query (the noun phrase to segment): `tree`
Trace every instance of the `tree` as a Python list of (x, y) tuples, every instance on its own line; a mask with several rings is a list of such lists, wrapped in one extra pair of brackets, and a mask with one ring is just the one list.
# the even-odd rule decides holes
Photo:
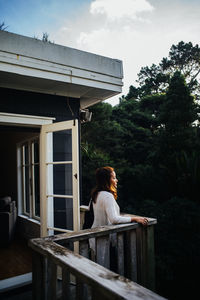
[(170, 145), (170, 149), (168, 146), (168, 152), (170, 150), (174, 152), (182, 150), (192, 150), (194, 143), (194, 133), (193, 122), (198, 119), (197, 111), (197, 104), (194, 103), (194, 97), (192, 96), (183, 76), (180, 72), (176, 71), (171, 80), (167, 91), (165, 100), (160, 108), (159, 120), (162, 126), (161, 131), (160, 129), (161, 134), (165, 133), (164, 134), (162, 143)]
[(168, 180), (168, 186), (171, 196), (177, 196), (186, 197), (189, 199), (194, 200), (195, 196), (194, 195), (197, 190), (197, 183), (199, 172), (194, 173), (196, 169), (194, 165), (198, 162), (199, 140), (197, 137), (197, 133), (199, 129), (197, 125), (194, 125), (194, 122), (197, 118), (198, 106), (194, 101), (194, 97), (192, 96), (183, 76), (180, 72), (177, 71), (172, 78), (163, 103), (160, 107), (160, 111), (158, 116), (160, 127), (158, 130), (157, 141), (157, 151), (155, 158), (166, 175), (165, 175)]
[(147, 95), (151, 95), (161, 93), (165, 91), (168, 85), (169, 79), (169, 74), (163, 72), (162, 67), (161, 65), (156, 66), (154, 63), (151, 67), (142, 67), (138, 75), (138, 79), (137, 81), (139, 84), (139, 92), (140, 98)]
[[(161, 195), (164, 191), (163, 185), (165, 182), (161, 174), (155, 171), (153, 164), (155, 148), (156, 134), (157, 120), (149, 107), (145, 111), (141, 105), (141, 101), (130, 99), (121, 102), (120, 104), (113, 108), (112, 118), (119, 124), (123, 132), (119, 146), (118, 156), (114, 156), (114, 152), (110, 154), (111, 157), (115, 157), (115, 162), (117, 169), (117, 173), (119, 177), (119, 191), (121, 204), (125, 210), (134, 211), (136, 207), (140, 203), (142, 199), (148, 198), (155, 199)], [(155, 187), (157, 184), (161, 190), (158, 194), (158, 187)]]
[(147, 95), (150, 95), (162, 92), (165, 92), (169, 84), (170, 79), (176, 71), (180, 71), (185, 78), (189, 88), (191, 92), (193, 92), (198, 98), (200, 93), (200, 86), (199, 81), (200, 75), (200, 49), (198, 45), (193, 46), (192, 42), (186, 43), (182, 41), (176, 45), (172, 45), (170, 49), (169, 56), (168, 58), (163, 58), (159, 65), (154, 64), (150, 67), (142, 67), (138, 75), (138, 79), (137, 81), (139, 85), (138, 90), (140, 97)]
[[(192, 274), (191, 270), (196, 267), (199, 263), (200, 240), (194, 228), (199, 228), (199, 214), (200, 208), (199, 204), (198, 189), (200, 177), (199, 141), (200, 141), (198, 125), (193, 123), (198, 119), (198, 105), (191, 93), (191, 89), (187, 85), (184, 77), (181, 72), (176, 71), (171, 78), (166, 93), (148, 95), (137, 101), (130, 99), (120, 103), (126, 111), (122, 115), (128, 117), (132, 116), (132, 132), (135, 125), (139, 123), (142, 128), (146, 128), (146, 122), (141, 122), (135, 112), (143, 113), (150, 122), (147, 128), (153, 128), (151, 138), (151, 140), (147, 140), (147, 145), (144, 159), (140, 163), (136, 163), (141, 154), (140, 151), (136, 152), (136, 142), (133, 147), (134, 158), (122, 178), (122, 183), (126, 188), (121, 187), (120, 195), (125, 197), (124, 202), (129, 212), (136, 211), (137, 214), (155, 216), (158, 220), (158, 225), (155, 232), (156, 246), (156, 263), (157, 291), (168, 298), (173, 299), (188, 299), (190, 293), (195, 294), (195, 288), (198, 284), (195, 276), (185, 277), (185, 274)], [(144, 136), (134, 136), (135, 143), (137, 140), (144, 143)], [(181, 289), (183, 284), (189, 286), (188, 292)], [(127, 161), (131, 160), (127, 156)]]
[(200, 72), (200, 49), (198, 45), (193, 46), (192, 42), (186, 43), (182, 41), (176, 45), (172, 45), (172, 46), (169, 53), (169, 59), (164, 57), (161, 63), (161, 64), (163, 71), (172, 74), (178, 69), (185, 78), (188, 86), (191, 92), (197, 90), (199, 93), (199, 83), (197, 80), (199, 76)]
[[(89, 171), (99, 164), (107, 163), (113, 165), (116, 169), (119, 180), (118, 187), (119, 203), (123, 211), (158, 218), (158, 225), (155, 232), (157, 288), (158, 293), (170, 299), (188, 299), (190, 293), (195, 294), (195, 288), (198, 284), (197, 278), (192, 275), (193, 266), (199, 266), (200, 237), (197, 233), (200, 225), (199, 218), (200, 207), (198, 193), (200, 177), (200, 133), (198, 121), (199, 105), (194, 96), (194, 91), (198, 94), (198, 50), (198, 46), (193, 47), (191, 43), (186, 44), (182, 42), (171, 48), (170, 57), (162, 60), (162, 65), (144, 68), (139, 79), (141, 85), (137, 88), (131, 86), (127, 95), (121, 97), (119, 105), (112, 107), (104, 103), (96, 105), (92, 109), (94, 113), (92, 122), (84, 125), (83, 140), (88, 142), (88, 156), (84, 156), (84, 173), (87, 171), (85, 185), (95, 175)], [(189, 293), (182, 289), (182, 285), (189, 285)], [(195, 70), (190, 70), (193, 65)], [(186, 272), (189, 276), (185, 276)]]
[(5, 25), (5, 22), (1, 22), (0, 25), (0, 30), (2, 31), (4, 31), (9, 27)]
[(123, 97), (122, 95), (122, 99), (121, 100), (127, 99), (126, 100), (132, 99), (136, 100), (134, 99), (138, 99), (138, 98), (140, 94), (140, 93), (139, 89), (132, 85), (129, 87), (129, 91), (127, 95)]
[(122, 133), (121, 127), (116, 121), (111, 119), (112, 115), (112, 106), (107, 103), (100, 103), (95, 105), (90, 109), (92, 113), (92, 121), (81, 125), (81, 133), (82, 163), (82, 167), (83, 193), (83, 201), (87, 203), (90, 196), (90, 190), (94, 187), (95, 181), (95, 176), (94, 176), (96, 168), (107, 165), (111, 165), (115, 167), (116, 159), (115, 159), (119, 153), (121, 139)]
[(160, 116), (161, 108), (163, 104), (165, 101), (166, 96), (163, 92), (162, 94), (158, 94), (146, 96), (142, 98), (141, 99), (139, 102), (139, 107), (140, 111), (144, 112), (150, 116), (151, 116), (151, 129), (154, 131), (159, 129), (161, 125), (160, 120)]
[(42, 37), (42, 41), (45, 42), (52, 43), (52, 42), (49, 38), (49, 34), (46, 32), (44, 32)]

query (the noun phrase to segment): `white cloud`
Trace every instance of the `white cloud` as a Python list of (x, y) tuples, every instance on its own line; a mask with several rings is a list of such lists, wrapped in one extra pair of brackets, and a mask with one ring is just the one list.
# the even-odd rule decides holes
[(91, 14), (105, 14), (109, 20), (114, 21), (117, 19), (120, 19), (126, 17), (132, 19), (136, 19), (138, 13), (140, 13), (146, 11), (152, 11), (153, 7), (150, 3), (145, 0), (118, 0), (120, 1), (112, 0), (96, 0), (91, 3), (90, 10)]
[[(171, 45), (176, 44), (180, 41), (188, 42), (199, 43), (199, 33), (200, 21), (199, 17), (200, 9), (200, 5), (194, 8), (191, 4), (183, 5), (179, 5), (171, 1), (170, 6), (168, 1), (159, 2), (159, 6), (154, 0), (154, 10), (148, 0), (125, 0), (121, 1), (117, 0), (95, 0), (88, 5), (85, 10), (78, 14), (77, 17), (63, 21), (62, 28), (54, 33), (53, 40), (57, 43), (102, 55), (123, 60), (124, 80), (123, 94), (127, 94), (130, 85), (134, 85), (137, 78), (137, 74), (143, 66), (149, 66), (153, 63), (158, 64), (162, 58), (168, 55)], [(120, 95), (113, 98), (112, 103), (116, 103)]]

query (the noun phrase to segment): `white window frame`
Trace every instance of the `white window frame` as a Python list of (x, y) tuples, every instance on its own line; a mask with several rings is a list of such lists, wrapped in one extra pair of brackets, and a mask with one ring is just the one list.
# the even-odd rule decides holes
[[(40, 220), (40, 216), (35, 215), (35, 181), (34, 166), (37, 165), (39, 166), (39, 160), (36, 164), (35, 162), (34, 153), (34, 149), (33, 148), (36, 141), (38, 142), (38, 152), (39, 150), (39, 135), (25, 140), (24, 141), (17, 144), (17, 159), (18, 181), (18, 185), (19, 191), (18, 196), (20, 211), (19, 210), (20, 215), (24, 215), (30, 218), (31, 219)], [(25, 179), (26, 181), (25, 174), (25, 167), (28, 167), (29, 177), (29, 212), (27, 211), (26, 206), (26, 201), (25, 196), (26, 198), (26, 194), (25, 185), (26, 187)], [(25, 149), (26, 145), (28, 148), (28, 164), (26, 164), (25, 159)]]

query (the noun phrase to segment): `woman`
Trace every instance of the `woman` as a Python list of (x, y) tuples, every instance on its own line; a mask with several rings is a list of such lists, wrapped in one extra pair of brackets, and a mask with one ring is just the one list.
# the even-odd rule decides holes
[(132, 217), (120, 216), (120, 210), (118, 205), (116, 201), (117, 197), (117, 183), (118, 181), (114, 169), (111, 167), (101, 167), (96, 170), (96, 187), (92, 191), (91, 196), (93, 205), (94, 213), (94, 220), (92, 228), (106, 225), (124, 223), (135, 222), (140, 223), (143, 225), (147, 225), (148, 221), (145, 217), (134, 216)]

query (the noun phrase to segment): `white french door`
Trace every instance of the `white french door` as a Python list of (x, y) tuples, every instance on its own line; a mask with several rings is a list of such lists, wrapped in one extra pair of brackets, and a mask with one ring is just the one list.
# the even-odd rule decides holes
[(78, 132), (78, 120), (70, 120), (41, 126), (40, 143), (40, 210), (41, 232), (41, 236), (45, 236), (57, 233), (80, 230), (80, 212), (79, 189), (79, 155)]

